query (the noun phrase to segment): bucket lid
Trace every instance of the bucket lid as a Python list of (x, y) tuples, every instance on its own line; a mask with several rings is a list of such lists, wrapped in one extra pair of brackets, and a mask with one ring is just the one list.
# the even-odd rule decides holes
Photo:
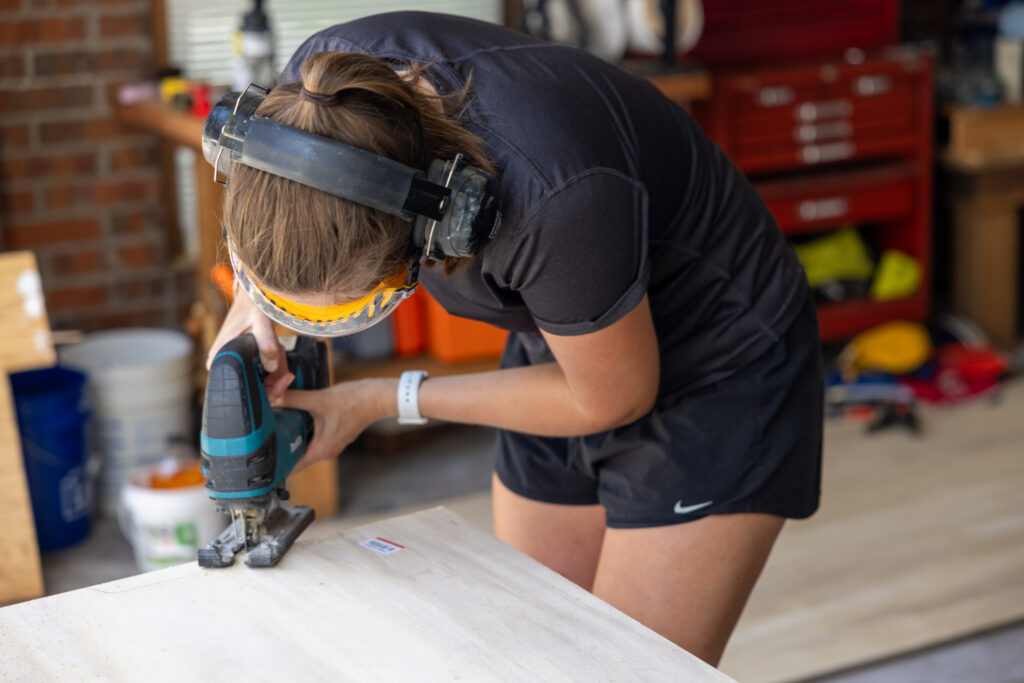
[(60, 354), (62, 363), (82, 369), (90, 373), (121, 368), (130, 369), (142, 369), (156, 365), (174, 364), (190, 358), (192, 351), (192, 340), (182, 332), (159, 328), (124, 328), (90, 334), (81, 342), (62, 349)]

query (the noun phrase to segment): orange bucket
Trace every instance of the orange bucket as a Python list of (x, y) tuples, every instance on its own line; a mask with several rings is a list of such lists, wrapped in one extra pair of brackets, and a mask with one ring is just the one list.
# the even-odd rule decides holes
[(428, 352), (433, 358), (446, 363), (455, 363), (495, 358), (499, 358), (504, 347), (508, 332), (488, 324), (452, 315), (447, 312), (431, 297), (424, 291), (427, 312)]

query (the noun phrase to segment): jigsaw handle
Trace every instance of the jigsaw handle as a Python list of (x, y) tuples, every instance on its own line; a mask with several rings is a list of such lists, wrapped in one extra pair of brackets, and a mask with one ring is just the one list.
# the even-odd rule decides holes
[(207, 379), (202, 425), (202, 434), (211, 439), (240, 439), (259, 432), (264, 422), (269, 416), (270, 407), (263, 384), (259, 364), (259, 350), (255, 337), (249, 333), (230, 340), (220, 349), (211, 364)]
[[(298, 336), (292, 350), (286, 353), (288, 368), (296, 377), (289, 386), (290, 389), (311, 390), (326, 388), (329, 384), (327, 356), (328, 350), (325, 342), (308, 337)], [(297, 442), (293, 440), (289, 445), (289, 450), (287, 454), (282, 455), (284, 469), (289, 473), (299, 458), (304, 454), (306, 446), (313, 436), (314, 424), (312, 416), (306, 411), (294, 409), (275, 410), (275, 415), (282, 427), (280, 431), (296, 435), (302, 435), (301, 448), (292, 449), (291, 445)], [(299, 424), (291, 427), (287, 424), (297, 418)]]
[(296, 339), (295, 347), (286, 354), (289, 371), (295, 375), (295, 379), (289, 388), (304, 390), (310, 390), (326, 388), (329, 384), (327, 356), (328, 351), (326, 342), (308, 337), (301, 336)]

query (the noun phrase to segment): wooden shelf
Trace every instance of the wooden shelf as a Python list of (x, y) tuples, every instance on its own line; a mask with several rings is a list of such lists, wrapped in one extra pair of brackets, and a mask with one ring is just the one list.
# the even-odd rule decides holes
[(332, 373), (334, 382), (347, 381), (372, 377), (391, 377), (400, 375), (403, 371), (416, 369), (427, 371), (432, 377), (490, 371), (499, 369), (499, 358), (493, 358), (456, 363), (445, 363), (437, 360), (426, 354), (412, 356), (389, 358), (377, 361), (343, 361), (335, 362)]
[(700, 68), (690, 67), (675, 67), (671, 69), (667, 69), (657, 61), (626, 61), (622, 65), (626, 70), (645, 78), (658, 88), (663, 94), (677, 103), (684, 104), (710, 98), (713, 93), (713, 81), (710, 73)]
[(115, 117), (124, 122), (150, 132), (156, 133), (176, 144), (186, 146), (201, 152), (202, 136), (205, 118), (194, 116), (187, 112), (174, 109), (160, 102), (153, 101), (129, 105), (113, 104)]

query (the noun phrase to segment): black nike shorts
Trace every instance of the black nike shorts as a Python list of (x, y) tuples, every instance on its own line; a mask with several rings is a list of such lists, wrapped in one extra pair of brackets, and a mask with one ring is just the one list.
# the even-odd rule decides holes
[[(659, 405), (640, 420), (616, 429), (583, 437), (549, 438), (502, 430), (498, 433), (495, 472), (502, 483), (513, 492), (535, 501), (570, 505), (602, 504), (609, 528), (639, 528), (682, 523), (714, 514), (765, 513), (790, 518), (806, 518), (817, 509), (820, 495), (823, 406), (823, 376), (817, 319), (810, 300), (787, 332), (768, 351), (742, 369), (720, 381)], [(540, 334), (512, 333), (502, 360), (503, 367), (538, 363), (551, 358)]]

